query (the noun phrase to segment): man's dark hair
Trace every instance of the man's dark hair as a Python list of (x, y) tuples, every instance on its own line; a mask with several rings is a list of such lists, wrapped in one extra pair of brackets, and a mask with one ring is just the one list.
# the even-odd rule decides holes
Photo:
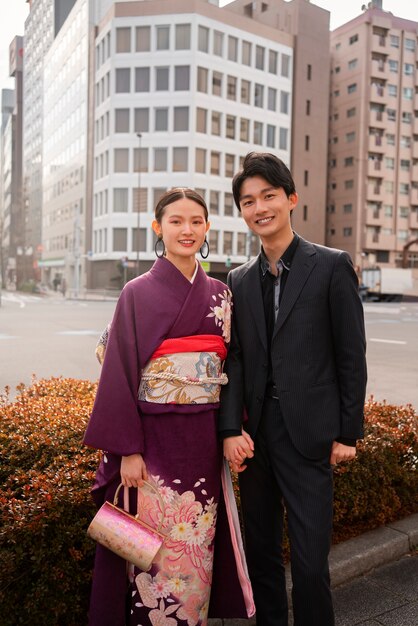
[(296, 193), (295, 185), (291, 174), (284, 162), (273, 154), (269, 153), (263, 153), (251, 152), (246, 155), (243, 164), (243, 169), (234, 176), (232, 183), (232, 189), (235, 202), (240, 211), (240, 194), (242, 185), (247, 178), (258, 176), (262, 177), (271, 185), (276, 188), (282, 188), (288, 197), (292, 194)]

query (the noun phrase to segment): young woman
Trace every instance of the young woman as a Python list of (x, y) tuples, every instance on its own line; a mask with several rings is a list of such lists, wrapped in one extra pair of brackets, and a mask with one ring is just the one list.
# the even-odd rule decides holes
[[(158, 238), (156, 245), (157, 260), (149, 272), (129, 282), (122, 291), (110, 329), (97, 396), (85, 437), (86, 444), (104, 451), (92, 492), (98, 505), (111, 500), (120, 481), (125, 487), (125, 503), (133, 514), (139, 511), (141, 519), (155, 527), (163, 517), (162, 532), (167, 536), (149, 572), (142, 572), (101, 546), (97, 546), (89, 620), (90, 626), (205, 626), (209, 617), (247, 617), (255, 613), (244, 559), (229, 475), (225, 470), (217, 434), (217, 412), (220, 389), (227, 381), (222, 369), (230, 337), (231, 307), (230, 294), (226, 285), (207, 276), (195, 258), (197, 252), (207, 253), (208, 212), (204, 200), (194, 190), (179, 188), (166, 192), (156, 207), (153, 228)], [(145, 480), (158, 490), (160, 498), (145, 485)]]

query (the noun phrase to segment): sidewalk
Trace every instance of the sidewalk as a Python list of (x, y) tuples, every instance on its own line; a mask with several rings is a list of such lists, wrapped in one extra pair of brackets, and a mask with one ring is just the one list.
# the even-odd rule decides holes
[[(412, 555), (418, 547), (418, 513), (405, 519), (366, 533), (332, 547), (330, 555), (330, 569), (336, 613), (336, 626), (352, 626), (359, 624), (366, 626), (377, 626), (381, 624), (389, 626), (418, 626), (418, 555)], [(256, 620), (224, 619), (213, 619), (208, 621), (208, 626), (253, 626)], [(289, 566), (287, 567), (288, 592), (291, 586)], [(375, 621), (375, 616), (379, 616), (379, 621)]]

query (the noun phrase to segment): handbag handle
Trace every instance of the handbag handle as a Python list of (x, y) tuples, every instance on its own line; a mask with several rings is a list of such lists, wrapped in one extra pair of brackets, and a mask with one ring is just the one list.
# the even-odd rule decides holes
[[(148, 486), (149, 488), (155, 492), (160, 502), (162, 513), (161, 519), (157, 528), (157, 532), (161, 532), (162, 525), (165, 518), (165, 504), (157, 488), (153, 486), (150, 482), (144, 480), (144, 485)], [(115, 493), (113, 501), (113, 506), (117, 506), (118, 499), (119, 493), (124, 484), (120, 483)], [(137, 513), (135, 517), (139, 520), (139, 513)]]

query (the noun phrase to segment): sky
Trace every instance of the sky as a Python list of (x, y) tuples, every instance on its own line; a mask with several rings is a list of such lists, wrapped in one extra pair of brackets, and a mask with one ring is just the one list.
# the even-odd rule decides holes
[[(10, 3), (5, 0), (0, 0), (1, 4), (0, 13), (0, 90), (4, 88), (13, 88), (14, 80), (8, 77), (8, 53), (9, 45), (15, 35), (24, 35), (24, 22), (28, 14), (28, 5), (26, 0), (14, 0)], [(313, 3), (331, 12), (331, 21), (330, 26), (332, 30), (361, 14), (361, 6), (368, 2), (359, 0), (313, 0)], [(400, 17), (418, 22), (418, 2), (414, 0), (383, 0), (383, 8)], [(220, 6), (224, 6), (230, 2), (227, 0), (220, 0)]]

